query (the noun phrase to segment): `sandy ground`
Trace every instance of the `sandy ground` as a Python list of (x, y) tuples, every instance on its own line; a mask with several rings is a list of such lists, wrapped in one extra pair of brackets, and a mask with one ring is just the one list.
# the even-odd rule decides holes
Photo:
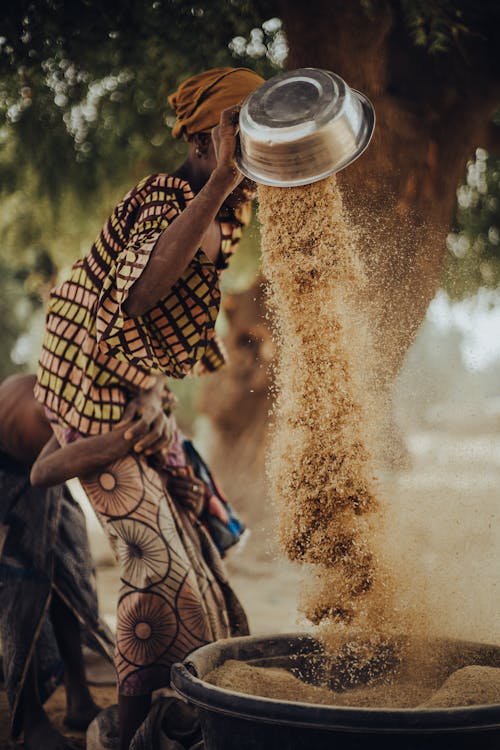
[[(66, 736), (72, 738), (77, 747), (85, 748), (85, 734), (82, 732), (77, 732), (66, 729), (63, 722), (66, 709), (65, 695), (63, 687), (61, 685), (51, 697), (45, 706), (46, 710), (49, 715), (54, 726), (62, 733)], [(3, 690), (0, 694), (0, 750), (9, 750), (15, 747), (23, 747), (22, 743), (18, 744), (10, 744), (8, 740), (8, 722), (7, 703)], [(93, 697), (97, 704), (104, 708), (116, 703), (116, 691), (114, 685), (92, 685), (90, 687)]]
[[(498, 572), (500, 568), (500, 437), (497, 433), (483, 434), (442, 430), (414, 433), (408, 440), (413, 465), (404, 471), (381, 475), (381, 494), (386, 508), (385, 545), (388, 557), (398, 574), (401, 605), (415, 611), (415, 620), (425, 629), (453, 636), (498, 643), (500, 639)], [(259, 526), (253, 528), (243, 548), (232, 553), (227, 561), (232, 582), (248, 612), (252, 633), (259, 634), (296, 631), (308, 627), (297, 614), (297, 596), (300, 583), (300, 570), (279, 557), (272, 542), (273, 520), (268, 511)], [(98, 583), (101, 612), (110, 626), (114, 626), (118, 574), (111, 557), (107, 543), (95, 519), (89, 514), (89, 528), (93, 553), (98, 565)], [(60, 726), (64, 710), (63, 690), (58, 690), (47, 706), (56, 724)], [(0, 693), (0, 750), (6, 750), (7, 717), (4, 693)], [(93, 687), (98, 702), (104, 706), (115, 701), (114, 686)], [(94, 680), (101, 681), (111, 678), (93, 666), (90, 675)]]

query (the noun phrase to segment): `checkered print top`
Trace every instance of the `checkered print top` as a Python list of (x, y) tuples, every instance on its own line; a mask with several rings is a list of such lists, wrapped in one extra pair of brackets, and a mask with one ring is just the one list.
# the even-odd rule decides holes
[(52, 291), (48, 307), (45, 335), (34, 394), (56, 417), (61, 424), (88, 435), (108, 431), (121, 417), (125, 403), (136, 390), (151, 387), (157, 373), (183, 378), (197, 362), (197, 372), (216, 370), (224, 361), (224, 354), (215, 337), (214, 328), (220, 302), (219, 273), (227, 264), (241, 235), (241, 224), (232, 216), (220, 216), (222, 235), (221, 252), (216, 266), (200, 249), (169, 293), (144, 315), (133, 318), (127, 316), (122, 307), (132, 285), (140, 276), (160, 234), (185, 208), (195, 195), (186, 181), (163, 174), (148, 176), (127, 194), (109, 218), (87, 256), (74, 264), (69, 278)]

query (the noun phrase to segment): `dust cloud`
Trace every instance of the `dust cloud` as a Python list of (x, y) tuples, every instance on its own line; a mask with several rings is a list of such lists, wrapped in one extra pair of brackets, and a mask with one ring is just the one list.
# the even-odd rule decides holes
[[(269, 283), (269, 299), (278, 353), (275, 375), (276, 399), (268, 465), (270, 492), (279, 512), (279, 540), (289, 559), (301, 561), (309, 571), (301, 602), (302, 611), (314, 624), (383, 632), (397, 631), (428, 636), (438, 635), (496, 643), (500, 640), (498, 573), (500, 569), (500, 536), (498, 520), (498, 483), (500, 479), (500, 440), (496, 430), (487, 446), (465, 426), (460, 436), (445, 430), (412, 431), (396, 411), (426, 411), (426, 375), (422, 370), (422, 353), (418, 337), (392, 392), (388, 386), (396, 369), (389, 354), (404, 337), (400, 334), (391, 342), (375, 313), (388, 306), (390, 278), (370, 282), (357, 249), (370, 243), (368, 221), (361, 231), (347, 215), (334, 177), (301, 188), (259, 188), (260, 219), (262, 224), (263, 269)], [(371, 246), (372, 267), (388, 248)], [(393, 446), (408, 441), (411, 455), (398, 455)], [(464, 402), (460, 397), (455, 406), (459, 413)]]

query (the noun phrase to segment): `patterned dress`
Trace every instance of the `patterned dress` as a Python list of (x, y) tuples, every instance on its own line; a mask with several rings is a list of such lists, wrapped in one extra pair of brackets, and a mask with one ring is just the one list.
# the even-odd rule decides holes
[[(157, 373), (183, 378), (198, 362), (206, 369), (216, 369), (225, 361), (213, 331), (220, 301), (219, 276), (230, 257), (241, 234), (241, 224), (232, 216), (220, 216), (222, 239), (217, 265), (200, 249), (169, 293), (144, 315), (129, 319), (122, 306), (133, 283), (138, 279), (160, 234), (195, 197), (186, 181), (162, 174), (146, 178), (123, 199), (106, 223), (88, 255), (74, 265), (69, 279), (52, 291), (35, 393), (52, 417), (54, 431), (60, 443), (109, 431), (121, 418), (125, 404), (138, 390), (152, 387)], [(130, 695), (142, 694), (169, 684), (170, 665), (202, 644), (247, 629), (244, 615), (228, 585), (221, 561), (203, 526), (174, 502), (166, 488), (166, 471), (131, 453), (82, 482), (121, 565), (121, 584), (117, 615), (116, 664), (120, 693)]]

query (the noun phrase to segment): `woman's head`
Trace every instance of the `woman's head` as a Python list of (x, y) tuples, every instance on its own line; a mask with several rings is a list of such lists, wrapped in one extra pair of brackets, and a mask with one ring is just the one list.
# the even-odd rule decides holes
[(172, 130), (173, 137), (189, 139), (200, 133), (208, 132), (219, 123), (220, 116), (223, 110), (240, 103), (251, 93), (263, 83), (264, 79), (251, 70), (244, 68), (231, 68), (227, 67), (212, 69), (191, 77), (182, 83), (176, 92), (169, 96), (168, 100), (176, 114), (176, 121)]
[[(176, 138), (183, 138), (189, 143), (189, 169), (196, 183), (200, 186), (206, 181), (217, 165), (217, 161), (211, 134), (214, 127), (218, 125), (222, 111), (239, 104), (265, 81), (254, 72), (245, 68), (216, 68), (194, 76), (183, 82), (175, 93), (169, 97), (169, 102), (176, 114), (176, 120), (171, 134)], [(255, 193), (255, 184), (245, 178), (227, 200), (226, 204), (233, 208), (252, 199)]]

